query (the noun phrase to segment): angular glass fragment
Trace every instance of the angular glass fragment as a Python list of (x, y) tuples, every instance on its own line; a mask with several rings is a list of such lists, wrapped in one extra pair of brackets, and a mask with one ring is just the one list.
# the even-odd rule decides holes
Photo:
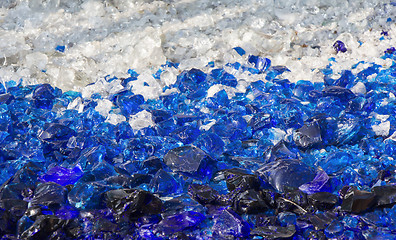
[(345, 186), (342, 190), (342, 194), (340, 194), (343, 199), (341, 206), (341, 209), (348, 212), (359, 213), (364, 211), (371, 207), (375, 202), (375, 194), (371, 192), (357, 190), (357, 189), (358, 188), (354, 187)]
[(178, 147), (171, 150), (164, 156), (164, 160), (165, 164), (171, 168), (172, 170), (200, 180), (209, 180), (215, 170), (215, 163), (213, 158), (208, 155), (200, 149), (194, 146), (181, 146), (183, 147)]
[(298, 188), (302, 191), (308, 194), (312, 194), (318, 192), (323, 192), (330, 189), (326, 186), (331, 185), (327, 183), (329, 183), (329, 179), (330, 179), (326, 172), (322, 170), (318, 171), (315, 177), (312, 181), (302, 185)]
[(154, 176), (150, 183), (149, 188), (151, 192), (159, 194), (161, 196), (175, 195), (179, 194), (182, 190), (182, 187), (180, 183), (171, 175), (167, 172), (161, 169), (159, 169), (157, 173)]
[(202, 132), (195, 141), (194, 145), (208, 153), (209, 155), (214, 156), (218, 156), (222, 154), (224, 150), (224, 146), (225, 146), (224, 142), (217, 134), (209, 132)]
[(346, 88), (338, 86), (329, 86), (325, 88), (324, 88), (322, 92), (324, 97), (328, 96), (333, 97), (335, 97), (339, 99), (343, 102), (346, 102), (350, 100), (355, 97), (355, 94), (350, 90)]
[(278, 191), (282, 192), (289, 188), (297, 188), (304, 184), (313, 180), (315, 176), (315, 171), (302, 162), (298, 160), (292, 159), (278, 159), (278, 160), (268, 163), (258, 170), (257, 171), (258, 175), (262, 177), (266, 181), (272, 185)]
[(12, 94), (8, 93), (4, 93), (6, 94), (0, 94), (0, 103), (3, 104), (7, 104), (7, 105), (11, 103), (15, 98)]
[(328, 210), (333, 208), (338, 202), (338, 197), (335, 195), (328, 192), (318, 192), (308, 195), (307, 197), (310, 203), (315, 207), (320, 210)]
[(212, 227), (213, 235), (214, 238), (241, 238), (243, 239), (248, 237), (250, 233), (250, 228), (249, 224), (233, 211), (229, 209), (224, 209), (219, 214), (214, 217), (214, 223)]
[(143, 216), (148, 215), (157, 214), (161, 212), (163, 207), (162, 201), (151, 193), (143, 190), (131, 189), (119, 189), (115, 190), (111, 190), (105, 193), (105, 201), (107, 206), (113, 210), (116, 215), (120, 216), (124, 216), (131, 219), (136, 219)]
[(236, 77), (231, 74), (227, 72), (223, 69), (213, 69), (210, 74), (210, 77), (214, 79), (213, 83), (216, 84), (220, 84), (232, 87), (236, 87), (238, 83)]
[(41, 180), (45, 182), (53, 182), (61, 185), (64, 186), (68, 185), (73, 184), (79, 180), (83, 175), (83, 172), (79, 164), (72, 169), (70, 169), (58, 166), (53, 167), (47, 171), (47, 173), (41, 176), (40, 179)]
[(19, 237), (23, 239), (47, 239), (57, 230), (62, 228), (66, 226), (68, 222), (55, 216), (47, 215), (40, 215), (42, 216), (38, 216), (32, 226), (22, 233)]
[(341, 86), (339, 87), (344, 87), (344, 88), (348, 86), (349, 88), (352, 83), (353, 85), (354, 79), (355, 81), (355, 77), (352, 72), (353, 71), (347, 70), (343, 70), (341, 73), (341, 77), (339, 79), (335, 80), (334, 85)]
[(384, 186), (377, 186), (372, 189), (372, 192), (375, 194), (376, 198), (376, 205), (379, 206), (384, 206), (389, 207), (395, 204), (396, 202), (396, 185), (386, 185)]
[(55, 50), (59, 52), (62, 52), (62, 54), (65, 50), (65, 46), (63, 45), (59, 45), (57, 46), (56, 46)]
[(236, 48), (232, 48), (241, 56), (242, 56), (247, 52), (245, 50), (240, 47), (234, 47)]
[(50, 206), (60, 206), (66, 202), (67, 189), (64, 187), (55, 183), (51, 182), (47, 183), (43, 183), (39, 184), (35, 191), (35, 192), (32, 199), (29, 203), (29, 206), (39, 205)]
[(219, 193), (215, 190), (209, 186), (205, 185), (195, 184), (191, 184), (188, 189), (188, 193), (191, 197), (192, 198), (201, 204), (215, 204), (219, 197)]
[(53, 101), (55, 97), (55, 91), (50, 84), (41, 84), (43, 85), (38, 85), (35, 89), (32, 96), (33, 100), (34, 103), (37, 108), (48, 109), (52, 109), (53, 103)]
[(49, 123), (45, 125), (44, 130), (39, 133), (38, 136), (39, 139), (45, 142), (56, 145), (66, 144), (68, 141), (70, 137), (75, 135), (75, 131), (64, 125), (56, 123)]
[(297, 146), (298, 146), (304, 149), (315, 147), (319, 147), (322, 145), (322, 141), (320, 128), (318, 122), (314, 121), (309, 123), (305, 123), (303, 127), (302, 127), (297, 130), (296, 131), (293, 136), (293, 139)]
[(233, 198), (233, 203), (232, 207), (237, 213), (244, 214), (256, 214), (261, 212), (265, 212), (269, 207), (265, 201), (263, 197), (259, 192), (252, 189), (250, 189), (236, 195), (234, 199)]
[(334, 221), (330, 223), (328, 227), (324, 230), (326, 237), (331, 238), (336, 238), (343, 234), (344, 228), (343, 224), (339, 221), (338, 220), (334, 220)]
[(205, 90), (208, 88), (208, 83), (207, 85), (206, 80), (207, 74), (198, 69), (193, 68), (187, 71), (183, 71), (177, 78), (176, 85), (180, 91), (187, 94), (187, 98), (192, 99), (201, 99), (207, 94)]
[(323, 168), (323, 169), (326, 173), (331, 174), (338, 172), (346, 167), (351, 165), (356, 162), (357, 158), (356, 160), (352, 155), (347, 152), (343, 152), (339, 151), (341, 152), (334, 152), (327, 155), (326, 159), (322, 160), (323, 161), (318, 162), (318, 165)]
[(226, 181), (227, 187), (229, 191), (235, 191), (233, 190), (242, 191), (240, 192), (250, 189), (259, 190), (261, 183), (261, 181), (257, 175), (249, 174), (245, 171), (242, 169), (232, 168), (234, 169), (228, 169), (223, 171), (224, 176)]
[(186, 229), (198, 226), (205, 218), (206, 217), (202, 214), (198, 212), (191, 211), (187, 211), (182, 213), (174, 215), (169, 216), (163, 219), (157, 224), (155, 225), (154, 230), (156, 233), (163, 236), (170, 235), (177, 232), (182, 231)]
[(258, 227), (254, 229), (251, 231), (251, 235), (256, 236), (260, 236), (264, 238), (265, 239), (276, 239), (291, 238), (296, 232), (295, 225), (291, 225), (286, 227), (274, 226), (264, 226)]
[(78, 209), (91, 209), (100, 208), (103, 204), (103, 193), (115, 187), (113, 187), (99, 181), (97, 182), (84, 182), (80, 179), (68, 194), (68, 202), (73, 206)]
[(270, 67), (271, 63), (270, 59), (257, 56), (251, 55), (250, 55), (247, 61), (255, 66), (253, 67), (259, 71), (259, 73), (263, 73), (264, 72)]

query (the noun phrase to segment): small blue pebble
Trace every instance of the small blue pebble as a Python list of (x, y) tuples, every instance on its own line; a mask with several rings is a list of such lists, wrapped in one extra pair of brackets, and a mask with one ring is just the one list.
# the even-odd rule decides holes
[(63, 53), (65, 50), (65, 46), (58, 45), (55, 49), (56, 51), (61, 52)]
[(245, 55), (246, 51), (240, 47), (234, 47), (236, 48), (232, 48), (241, 56)]
[(338, 40), (333, 44), (333, 48), (336, 50), (337, 54), (339, 52), (346, 52), (347, 50), (344, 43), (342, 41)]

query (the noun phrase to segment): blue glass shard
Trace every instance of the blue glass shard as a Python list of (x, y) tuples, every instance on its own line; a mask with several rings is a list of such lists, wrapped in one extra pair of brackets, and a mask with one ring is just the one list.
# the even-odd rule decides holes
[(177, 78), (177, 80), (175, 84), (181, 92), (185, 93), (187, 94), (187, 98), (192, 99), (200, 99), (206, 95), (206, 91), (205, 91), (208, 87), (206, 83), (206, 79), (207, 75), (203, 72), (200, 70), (194, 68), (192, 69), (187, 71), (183, 71)]
[(94, 167), (94, 166), (103, 161), (106, 154), (106, 151), (104, 147), (100, 145), (100, 146), (93, 147), (87, 148), (82, 151), (80, 156), (77, 160), (77, 162), (81, 167), (81, 168), (84, 172), (91, 171)]
[(200, 134), (200, 131), (198, 127), (192, 125), (189, 125), (178, 128), (170, 133), (170, 136), (180, 141), (184, 144), (190, 144), (195, 141)]
[(73, 206), (78, 209), (95, 209), (100, 208), (103, 204), (102, 194), (107, 191), (115, 188), (114, 186), (110, 186), (101, 181), (93, 182), (85, 182), (81, 180), (75, 184), (68, 194), (67, 198), (69, 203)]
[(322, 145), (321, 132), (318, 122), (314, 121), (310, 123), (305, 123), (303, 127), (302, 127), (297, 130), (296, 131), (293, 136), (293, 139), (297, 146), (298, 146), (304, 149), (315, 147), (319, 147)]
[(221, 211), (218, 215), (214, 217), (214, 223), (212, 227), (213, 237), (218, 238), (239, 238), (246, 239), (250, 234), (250, 228), (249, 224), (245, 221), (236, 213), (229, 209), (221, 210)]
[(44, 206), (59, 206), (65, 203), (66, 203), (66, 201), (67, 189), (64, 187), (52, 182), (47, 182), (49, 183), (42, 183), (38, 185), (33, 196), (33, 197), (29, 203), (29, 206), (41, 205)]
[(303, 100), (307, 99), (311, 91), (315, 89), (314, 88), (313, 84), (309, 81), (299, 80), (293, 90), (293, 94), (298, 98)]
[(213, 159), (202, 150), (194, 146), (182, 146), (171, 150), (164, 156), (164, 160), (165, 164), (171, 168), (172, 170), (200, 180), (209, 180), (212, 176), (215, 170), (215, 164)]
[(50, 84), (43, 84), (36, 87), (33, 93), (33, 98), (32, 96), (35, 105), (37, 108), (50, 109), (52, 108), (53, 104), (53, 100), (55, 97), (55, 91)]
[(339, 87), (344, 87), (344, 88), (351, 85), (354, 81), (355, 80), (355, 76), (353, 74), (350, 70), (343, 70), (341, 73), (341, 77), (339, 79), (335, 80), (334, 85), (341, 86)]
[(182, 231), (185, 229), (190, 229), (199, 225), (204, 219), (205, 221), (205, 216), (202, 214), (198, 212), (191, 211), (187, 211), (180, 214), (172, 215), (167, 217), (162, 220), (155, 226), (155, 230), (154, 231), (158, 234), (162, 236), (170, 235), (176, 232)]
[(79, 180), (83, 175), (83, 172), (81, 168), (77, 165), (72, 169), (65, 168), (59, 166), (53, 167), (46, 172), (46, 174), (42, 175), (39, 179), (45, 182), (53, 182), (61, 185), (64, 186), (68, 185), (73, 184)]
[(290, 71), (287, 67), (283, 66), (273, 66), (268, 69), (268, 72), (266, 76), (266, 80), (271, 80), (275, 78), (279, 75), (283, 74), (285, 72), (290, 72)]
[(323, 96), (329, 96), (338, 98), (342, 101), (348, 101), (353, 98), (355, 97), (355, 96), (351, 90), (342, 87), (336, 86), (330, 86), (323, 89)]
[(260, 57), (258, 56), (250, 55), (248, 59), (248, 62), (254, 65), (255, 68), (261, 73), (265, 72), (270, 66), (271, 65), (271, 61), (267, 58)]
[(344, 231), (344, 227), (342, 223), (337, 220), (334, 220), (333, 222), (329, 224), (329, 226), (325, 229), (325, 233), (328, 238), (336, 238), (341, 235), (342, 235)]
[(154, 193), (158, 194), (161, 196), (176, 195), (180, 193), (181, 193), (182, 189), (181, 184), (171, 175), (162, 169), (159, 169), (151, 181), (149, 186), (149, 190)]
[(318, 165), (321, 166), (326, 173), (329, 174), (337, 173), (338, 172), (344, 168), (351, 165), (356, 162), (357, 159), (355, 158), (350, 154), (346, 152), (338, 151), (339, 152), (335, 152), (328, 155), (327, 158), (322, 161), (318, 162)]
[(232, 87), (236, 87), (238, 83), (236, 77), (235, 77), (231, 74), (227, 72), (223, 69), (213, 69), (210, 74), (214, 81), (214, 84), (221, 84)]
[(241, 56), (242, 56), (247, 52), (245, 50), (240, 47), (234, 47), (236, 48), (232, 48)]
[(1, 94), (0, 97), (0, 104), (7, 104), (7, 105), (11, 103), (15, 98), (12, 94), (8, 93), (4, 93), (6, 94)]
[(392, 48), (388, 48), (384, 53), (388, 54), (392, 54), (396, 51), (395, 47), (390, 47)]
[(137, 113), (142, 110), (139, 106), (144, 103), (144, 97), (141, 95), (131, 95), (127, 93), (122, 93), (117, 96), (116, 95), (116, 100), (115, 104), (120, 108), (121, 112), (124, 116), (128, 117)]
[(317, 172), (315, 178), (310, 182), (304, 184), (299, 187), (300, 190), (308, 194), (311, 194), (319, 192), (325, 192), (330, 191), (329, 184), (329, 177), (325, 171), (320, 170), (320, 171)]
[(280, 159), (273, 162), (266, 164), (261, 168), (257, 172), (264, 180), (271, 184), (273, 188), (281, 192), (291, 188), (297, 188), (304, 184), (309, 182), (313, 180), (315, 176), (315, 171), (302, 162), (298, 160), (290, 159)]
[(222, 154), (224, 150), (225, 145), (223, 141), (217, 134), (209, 132), (204, 132), (199, 135), (199, 136), (194, 143), (194, 145), (201, 149), (205, 151), (212, 156), (218, 156)]
[(346, 48), (344, 43), (342, 41), (338, 40), (333, 44), (333, 48), (336, 50), (337, 54), (339, 52), (346, 52), (347, 50), (347, 48)]
[(79, 215), (79, 214), (78, 210), (70, 206), (66, 205), (64, 205), (55, 212), (55, 215), (62, 219), (66, 220), (70, 220), (78, 217)]
[(74, 136), (76, 134), (75, 131), (64, 125), (55, 123), (50, 123), (45, 125), (44, 130), (39, 133), (38, 136), (39, 139), (45, 142), (56, 145), (63, 144), (68, 142), (70, 137)]

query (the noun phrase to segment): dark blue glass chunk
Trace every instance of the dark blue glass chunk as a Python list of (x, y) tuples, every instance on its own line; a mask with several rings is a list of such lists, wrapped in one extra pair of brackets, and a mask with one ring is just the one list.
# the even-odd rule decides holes
[(0, 104), (7, 104), (7, 105), (11, 103), (15, 98), (12, 94), (8, 93), (4, 93), (6, 94), (1, 94), (0, 97)]
[(329, 96), (338, 98), (342, 101), (345, 102), (355, 97), (354, 93), (350, 90), (339, 86), (329, 86), (324, 89), (323, 90), (323, 96)]
[(266, 164), (256, 172), (265, 180), (269, 183), (277, 190), (281, 192), (291, 188), (297, 188), (304, 184), (313, 180), (315, 176), (315, 171), (302, 162), (298, 160), (290, 159), (280, 159), (273, 162)]
[(191, 211), (187, 211), (180, 214), (172, 215), (165, 218), (158, 223), (155, 227), (154, 231), (158, 234), (162, 235), (163, 236), (170, 235), (177, 232), (182, 231), (185, 229), (192, 228), (199, 225), (204, 219), (205, 221), (205, 216), (202, 214), (198, 212)]
[(356, 187), (352, 186), (345, 186), (341, 191), (341, 196), (343, 200), (341, 206), (341, 210), (349, 212), (358, 213), (362, 212), (366, 210), (375, 204), (375, 194), (371, 192), (363, 191), (357, 189)]
[(209, 186), (205, 185), (193, 184), (191, 184), (188, 189), (188, 193), (191, 197), (192, 198), (201, 204), (215, 204), (219, 198), (219, 193), (215, 190)]
[(67, 189), (66, 188), (55, 183), (50, 182), (48, 183), (43, 183), (39, 184), (35, 191), (35, 192), (32, 199), (29, 204), (29, 206), (39, 205), (50, 206), (54, 207), (55, 206), (60, 206), (66, 202)]
[(67, 225), (68, 221), (66, 220), (61, 219), (55, 216), (49, 215), (40, 215), (42, 216), (38, 216), (32, 226), (30, 227), (22, 233), (19, 235), (20, 239), (47, 239), (51, 238), (58, 229), (62, 229), (63, 228)]
[(45, 182), (53, 182), (61, 185), (64, 186), (68, 185), (73, 184), (79, 180), (83, 175), (83, 172), (79, 166), (76, 166), (72, 169), (65, 168), (63, 167), (57, 166), (48, 170), (47, 173), (41, 176), (40, 179), (41, 180)]
[(395, 204), (396, 202), (396, 185), (387, 185), (385, 186), (377, 186), (372, 189), (372, 191), (376, 196), (376, 205), (379, 206), (391, 206)]
[(143, 190), (131, 189), (117, 189), (115, 190), (111, 190), (105, 193), (105, 201), (107, 206), (113, 210), (116, 215), (121, 216), (132, 219), (136, 219), (143, 216), (147, 215), (158, 214), (163, 210), (163, 206), (162, 201), (151, 193)]
[(171, 150), (164, 156), (164, 160), (165, 164), (169, 166), (173, 171), (182, 173), (188, 176), (201, 180), (209, 180), (215, 170), (214, 160), (202, 150), (194, 146), (182, 146)]
[(347, 50), (344, 43), (342, 41), (338, 40), (333, 44), (333, 48), (336, 50), (337, 54), (339, 52), (346, 52)]
[(392, 54), (396, 51), (395, 47), (390, 47), (392, 48), (389, 48), (384, 52), (388, 54)]
[(37, 108), (48, 109), (52, 109), (53, 103), (53, 101), (56, 96), (55, 90), (53, 89), (51, 85), (47, 84), (43, 84), (38, 86), (37, 86), (34, 91), (32, 96), (34, 103)]
[(243, 191), (236, 195), (234, 199), (233, 198), (233, 203), (232, 207), (237, 213), (242, 214), (256, 214), (261, 212), (265, 212), (266, 210), (270, 208), (267, 204), (264, 198), (260, 192), (252, 189), (248, 189), (250, 190)]
[(214, 217), (214, 223), (212, 227), (213, 235), (214, 238), (225, 238), (232, 239), (239, 238), (246, 239), (250, 234), (250, 228), (249, 224), (233, 211), (229, 209), (224, 209), (219, 214)]

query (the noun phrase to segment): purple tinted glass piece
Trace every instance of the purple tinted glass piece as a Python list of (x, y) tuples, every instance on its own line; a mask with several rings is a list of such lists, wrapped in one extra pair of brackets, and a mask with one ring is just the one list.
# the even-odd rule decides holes
[(41, 180), (45, 182), (54, 182), (64, 186), (68, 185), (73, 184), (79, 180), (83, 175), (83, 172), (79, 166), (75, 166), (73, 169), (63, 168), (65, 167), (56, 166), (47, 171), (47, 173), (40, 177)]
[(318, 192), (322, 192), (324, 191), (326, 187), (326, 182), (327, 184), (329, 180), (329, 176), (325, 173), (327, 172), (320, 170), (322, 171), (318, 171), (315, 177), (312, 181), (302, 185), (298, 188), (302, 191), (308, 194), (312, 194)]

